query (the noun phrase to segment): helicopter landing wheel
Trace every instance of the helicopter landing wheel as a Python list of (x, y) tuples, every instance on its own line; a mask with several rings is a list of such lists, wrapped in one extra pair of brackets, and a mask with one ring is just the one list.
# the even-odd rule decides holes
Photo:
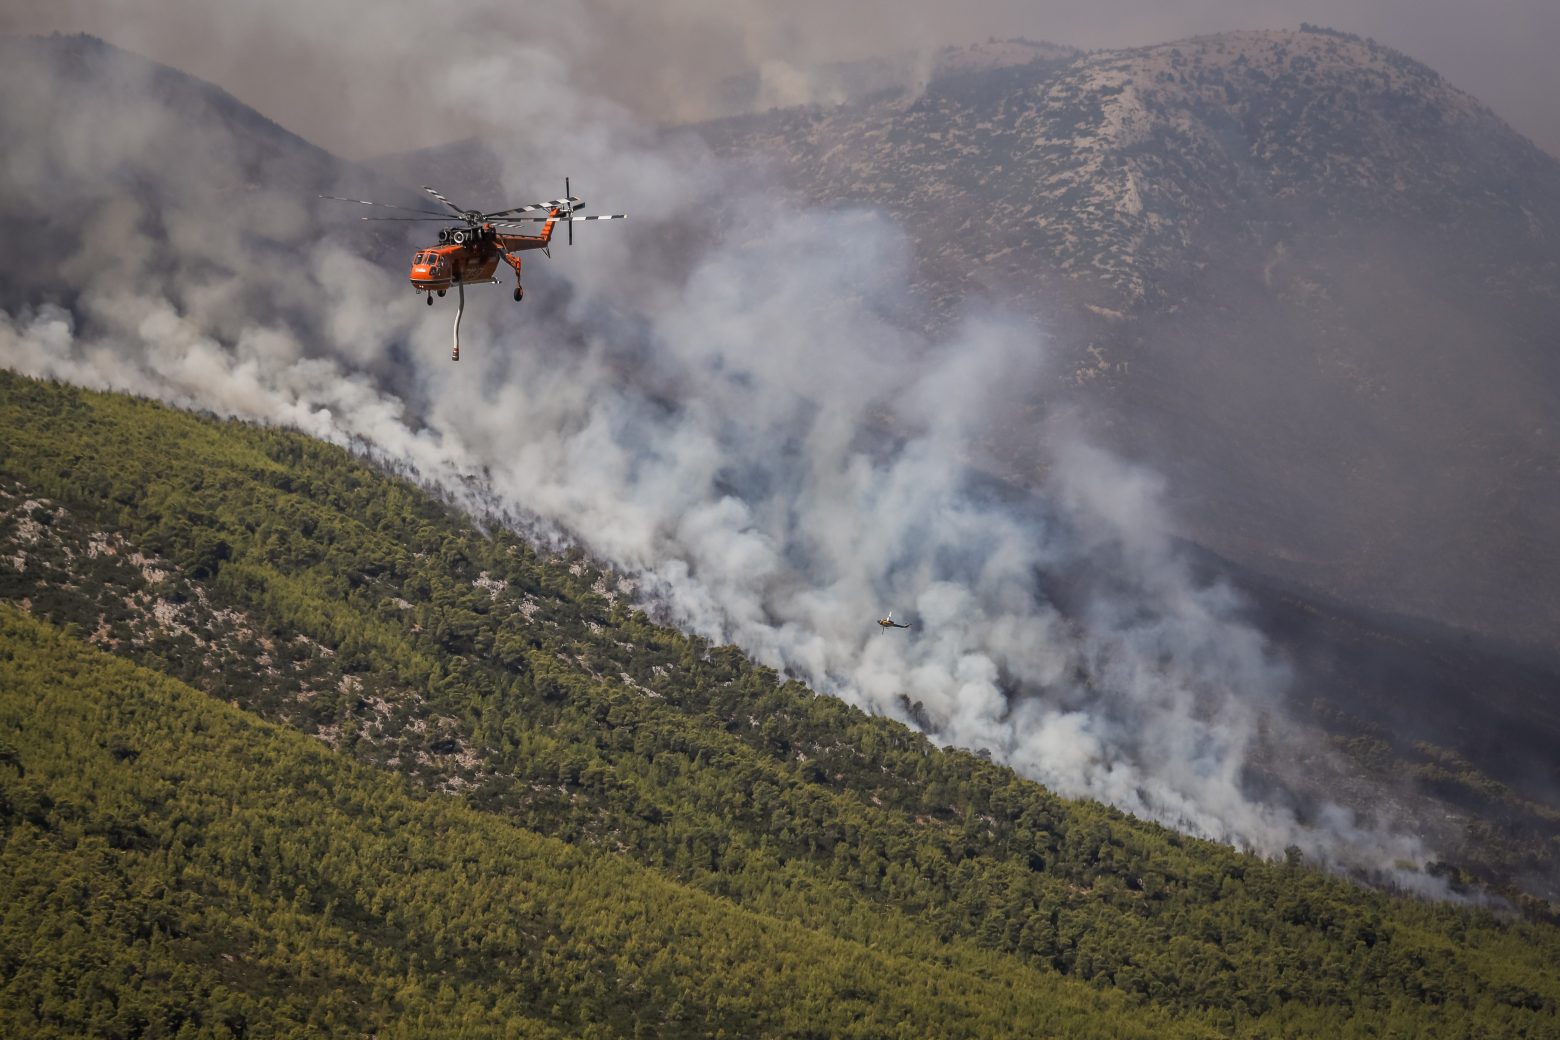
[(516, 287), (513, 293), (513, 300), (518, 303), (523, 299), (524, 295), (523, 289), (519, 287)]
[(432, 306), (434, 301), (431, 294), (426, 297), (426, 303), (428, 306)]
[(446, 290), (442, 289), (437, 290), (437, 295), (442, 298), (446, 295)]

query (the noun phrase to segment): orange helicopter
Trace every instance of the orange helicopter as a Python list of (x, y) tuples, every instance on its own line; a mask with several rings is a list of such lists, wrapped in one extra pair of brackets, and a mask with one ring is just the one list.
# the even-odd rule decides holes
[[(459, 327), (464, 308), (464, 286), (496, 283), (495, 273), (500, 259), (509, 265), (516, 274), (514, 301), (523, 300), (520, 251), (540, 249), (550, 256), (550, 239), (556, 222), (568, 224), (568, 242), (573, 245), (572, 223), (582, 221), (627, 219), (625, 214), (578, 216), (584, 208), (583, 200), (570, 194), (569, 181), (566, 177), (564, 198), (486, 213), (459, 207), (438, 191), (424, 185), (424, 189), (452, 212), (448, 213), (327, 195), (319, 198), (383, 207), (418, 214), (414, 216), (363, 216), (362, 220), (399, 221), (460, 220), (460, 224), (439, 230), (438, 245), (417, 251), (408, 276), (415, 291), (427, 293), (427, 303), (432, 306), (435, 294), (442, 298), (451, 287), (458, 290), (459, 302), (454, 324), (452, 360), (459, 361)], [(525, 222), (541, 222), (540, 235), (505, 233), (499, 229), (523, 227)], [(537, 210), (547, 210), (547, 216), (523, 216)]]

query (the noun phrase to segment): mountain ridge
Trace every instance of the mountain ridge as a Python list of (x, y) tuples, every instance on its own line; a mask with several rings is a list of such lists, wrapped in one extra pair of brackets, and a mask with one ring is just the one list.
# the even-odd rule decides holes
[[(1560, 359), (1550, 347), (1560, 307), (1560, 164), (1425, 66), (1374, 42), (1316, 29), (1222, 34), (1125, 51), (1098, 52), (1021, 77), (976, 74), (906, 99), (779, 111), (710, 123), (700, 131), (719, 154), (770, 170), (797, 198), (881, 207), (901, 219), (917, 249), (916, 290), (939, 320), (956, 321), (969, 300), (997, 301), (1031, 319), (1057, 361), (1057, 378), (1033, 388), (1033, 408), (1069, 406), (1103, 443), (1166, 474), (1183, 536), (1239, 563), (1331, 596), (1523, 642), (1559, 660), (1560, 498), (1556, 492)], [(1021, 415), (1000, 417), (988, 463), (1021, 480), (1041, 466)]]

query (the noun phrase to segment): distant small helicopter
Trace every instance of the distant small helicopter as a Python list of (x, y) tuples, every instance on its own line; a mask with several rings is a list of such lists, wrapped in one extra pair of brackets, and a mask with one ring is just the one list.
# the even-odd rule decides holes
[[(431, 186), (423, 188), (452, 212), (424, 210), (365, 200), (323, 195), (319, 198), (400, 210), (417, 216), (365, 216), (360, 219), (383, 221), (451, 221), (451, 212), (460, 224), (439, 230), (438, 245), (417, 251), (408, 276), (415, 290), (427, 293), (427, 303), (432, 306), (434, 294), (442, 298), (451, 287), (459, 291), (459, 303), (454, 324), (452, 360), (459, 361), (459, 329), (464, 307), (464, 286), (496, 283), (495, 271), (501, 258), (516, 273), (515, 302), (523, 300), (524, 290), (520, 283), (521, 261), (518, 253), (539, 248), (550, 257), (550, 238), (556, 222), (568, 224), (568, 242), (573, 245), (572, 223), (581, 221), (626, 219), (626, 214), (578, 215), (585, 207), (582, 199), (572, 196), (567, 177), (564, 198), (486, 213), (459, 207)], [(497, 229), (523, 227), (522, 222), (542, 222), (540, 235), (506, 234)], [(522, 216), (537, 210), (548, 210), (547, 216)]]
[(892, 611), (890, 611), (886, 617), (878, 620), (877, 624), (885, 630), (890, 628), (907, 629), (912, 626), (908, 624), (901, 624), (893, 622), (892, 617)]

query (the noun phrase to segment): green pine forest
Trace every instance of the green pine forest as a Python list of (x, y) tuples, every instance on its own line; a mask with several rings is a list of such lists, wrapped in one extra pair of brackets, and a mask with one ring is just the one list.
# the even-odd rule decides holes
[(210, 420), (147, 402), (0, 375), (0, 1036), (561, 1036), (1560, 1037), (1560, 927), (1537, 901), (1460, 905), (1399, 897), (1312, 869), (1295, 855), (1274, 863), (1053, 794), (1000, 766), (808, 690), (723, 648), (651, 623), (618, 577), (576, 552), (543, 551), (500, 525), (480, 525), (439, 498), (344, 451), (290, 432)]

